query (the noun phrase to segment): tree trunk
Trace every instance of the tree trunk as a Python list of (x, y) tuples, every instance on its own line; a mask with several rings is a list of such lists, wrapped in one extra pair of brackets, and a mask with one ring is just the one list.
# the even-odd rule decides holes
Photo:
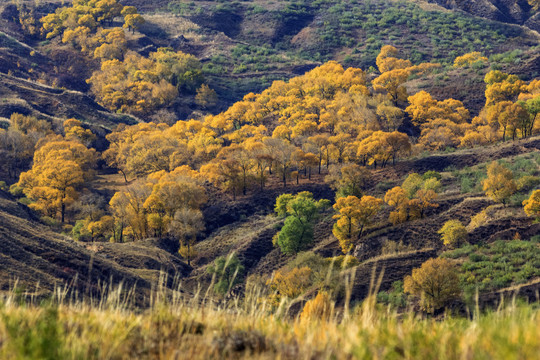
[(119, 168), (119, 172), (123, 175), (126, 185), (128, 182), (127, 177), (124, 171), (120, 169)]

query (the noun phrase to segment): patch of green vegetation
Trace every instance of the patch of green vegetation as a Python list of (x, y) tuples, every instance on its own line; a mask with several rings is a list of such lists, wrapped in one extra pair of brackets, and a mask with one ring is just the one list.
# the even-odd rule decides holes
[(461, 267), (461, 283), (466, 298), (471, 299), (477, 290), (481, 292), (487, 292), (525, 283), (536, 277), (540, 276), (540, 247), (538, 242), (517, 240), (506, 241), (501, 240), (485, 245), (470, 245), (445, 253), (443, 257), (463, 260)]
[[(530, 191), (540, 183), (540, 172), (538, 162), (540, 159), (540, 155), (535, 153), (530, 153), (514, 157), (510, 160), (504, 159), (497, 161), (502, 165), (512, 171), (514, 175), (514, 179), (518, 186), (518, 192), (512, 198), (510, 202), (512, 205), (521, 206), (521, 202), (530, 195)], [(449, 167), (444, 171), (450, 172), (460, 185), (461, 191), (463, 194), (483, 192), (482, 181), (487, 177), (486, 170), (488, 162), (458, 170), (454, 167)]]
[(457, 179), (457, 181), (460, 185), (461, 193), (465, 194), (482, 192), (483, 188), (482, 185), (482, 181), (487, 177), (486, 170), (486, 164), (481, 164), (476, 166), (452, 171), (452, 176)]
[(382, 304), (387, 305), (393, 308), (404, 308), (407, 304), (407, 297), (404, 292), (403, 285), (403, 281), (395, 281), (392, 285), (391, 289), (387, 291), (382, 291), (377, 294), (377, 302)]
[[(497, 47), (513, 38), (524, 35), (522, 29), (457, 13), (449, 13), (437, 11), (426, 11), (411, 2), (346, 0), (332, 2), (327, 9), (321, 8), (317, 14), (324, 24), (319, 29), (320, 41), (325, 44), (323, 49), (317, 49), (324, 57), (336, 48), (355, 46), (362, 51), (356, 58), (357, 63), (362, 66), (373, 64), (381, 46), (391, 40), (395, 46), (406, 49), (407, 57), (416, 64), (431, 59), (445, 63), (451, 63), (456, 56), (468, 52), (481, 50), (488, 53), (494, 51)], [(516, 61), (522, 53), (518, 50), (508, 55), (508, 61)], [(361, 39), (357, 36), (361, 32)]]

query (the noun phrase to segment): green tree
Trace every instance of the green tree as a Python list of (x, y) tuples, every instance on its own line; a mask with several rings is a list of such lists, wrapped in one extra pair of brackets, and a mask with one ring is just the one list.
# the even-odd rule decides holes
[(311, 192), (301, 192), (295, 196), (288, 194), (281, 195), (277, 200), (275, 209), (278, 216), (286, 216), (284, 224), (282, 228), (274, 238), (274, 244), (279, 246), (282, 252), (289, 254), (296, 254), (308, 247), (313, 240), (313, 230), (315, 222), (318, 218), (321, 211), (330, 205), (329, 201), (325, 199), (315, 201)]
[(226, 257), (223, 256), (216, 259), (213, 266), (210, 266), (207, 271), (214, 276), (216, 281), (214, 289), (217, 293), (224, 295), (228, 293), (234, 286), (242, 281), (245, 269), (238, 258), (234, 253)]

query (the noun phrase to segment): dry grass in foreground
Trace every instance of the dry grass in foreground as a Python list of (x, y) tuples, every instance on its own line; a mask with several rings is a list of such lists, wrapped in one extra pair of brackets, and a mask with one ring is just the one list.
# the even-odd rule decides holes
[(20, 300), (20, 294), (14, 291), (0, 299), (0, 358), (17, 359), (125, 359), (129, 358), (174, 359), (249, 358), (258, 359), (519, 359), (540, 358), (540, 311), (537, 306), (511, 304), (496, 311), (477, 316), (472, 320), (462, 318), (426, 319), (412, 313), (399, 315), (391, 310), (378, 307), (372, 295), (363, 304), (346, 313), (334, 311), (332, 303), (324, 312), (313, 311), (310, 316), (285, 317), (283, 307), (272, 310), (265, 301), (260, 301), (259, 293), (248, 294), (243, 300), (235, 299), (225, 302), (208, 301), (202, 297), (189, 300), (183, 299), (178, 293), (165, 295), (165, 290), (157, 290), (149, 309), (129, 309), (129, 296), (123, 297), (120, 288), (100, 302), (71, 302), (59, 291), (55, 299), (34, 306)]

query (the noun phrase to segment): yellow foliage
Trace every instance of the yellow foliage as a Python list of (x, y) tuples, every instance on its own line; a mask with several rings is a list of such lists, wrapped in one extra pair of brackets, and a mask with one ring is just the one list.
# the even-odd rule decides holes
[(454, 67), (458, 68), (461, 67), (465, 67), (470, 65), (479, 61), (486, 63), (488, 62), (488, 58), (484, 57), (480, 52), (471, 52), (462, 56), (456, 57), (456, 58), (454, 62)]
[(452, 249), (460, 246), (467, 241), (468, 237), (468, 233), (464, 225), (458, 220), (448, 220), (438, 232), (441, 236), (444, 245), (445, 245)]
[(21, 174), (18, 184), (22, 188), (26, 196), (33, 201), (32, 207), (48, 216), (55, 217), (60, 213), (61, 221), (64, 223), (66, 207), (77, 198), (79, 189), (84, 183), (92, 178), (94, 174), (92, 168), (95, 164), (96, 159), (95, 150), (87, 148), (77, 141), (70, 141), (58, 136), (46, 138), (38, 144), (39, 148), (34, 154), (34, 162), (31, 170)]
[(407, 276), (404, 280), (404, 291), (418, 298), (423, 309), (429, 312), (433, 312), (442, 308), (452, 300), (459, 298), (461, 292), (459, 284), (459, 279), (456, 267), (452, 261), (446, 259), (436, 258), (427, 261), (419, 268), (413, 270), (411, 275)]
[(487, 196), (496, 202), (501, 202), (505, 204), (509, 197), (517, 191), (517, 186), (514, 180), (513, 172), (496, 162), (492, 162), (487, 169), (487, 179), (483, 180), (483, 189)]
[(302, 295), (308, 288), (311, 284), (312, 269), (306, 266), (301, 268), (295, 268), (289, 271), (281, 270), (276, 271), (271, 279), (266, 282), (272, 292), (270, 296), (274, 306), (278, 306), (282, 300), (287, 298), (292, 299)]
[(524, 210), (527, 215), (535, 218), (538, 219), (540, 218), (540, 190), (534, 190), (528, 200), (523, 201)]
[(359, 198), (355, 196), (339, 197), (333, 208), (339, 213), (333, 217), (338, 221), (334, 224), (333, 233), (339, 241), (342, 251), (346, 254), (350, 252), (358, 239), (362, 237), (365, 226), (369, 226), (379, 211), (382, 204), (383, 200), (375, 198), (371, 196), (363, 196)]
[(330, 320), (333, 313), (334, 303), (331, 299), (328, 293), (321, 291), (317, 295), (314, 299), (307, 301), (304, 307), (300, 316), (301, 321), (311, 321), (315, 320), (326, 321)]

